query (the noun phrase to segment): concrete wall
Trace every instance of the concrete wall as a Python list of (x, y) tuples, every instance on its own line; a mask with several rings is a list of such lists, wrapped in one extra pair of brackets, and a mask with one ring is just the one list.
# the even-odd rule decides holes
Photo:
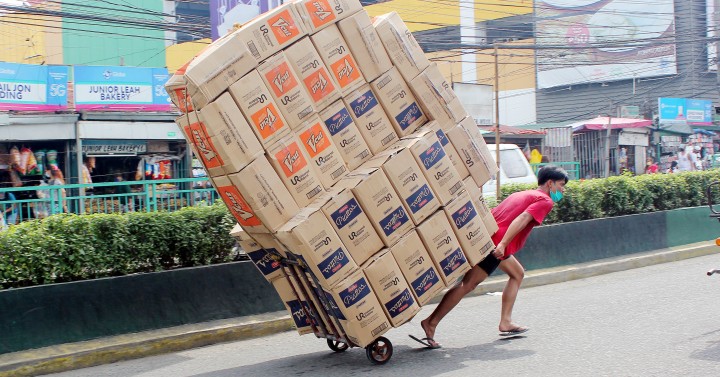
[[(283, 306), (274, 290), (248, 261), (227, 264), (154, 273), (0, 291), (0, 354), (28, 349), (141, 331), (282, 310)], [(669, 211), (577, 222), (539, 227), (533, 231), (525, 248), (518, 253), (517, 257), (528, 270), (559, 266), (710, 240), (720, 235), (720, 225), (710, 218), (706, 206)]]

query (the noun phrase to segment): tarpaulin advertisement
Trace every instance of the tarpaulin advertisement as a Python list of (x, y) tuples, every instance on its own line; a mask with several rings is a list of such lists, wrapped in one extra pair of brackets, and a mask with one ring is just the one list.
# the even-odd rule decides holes
[(675, 122), (685, 122), (694, 125), (712, 125), (713, 107), (711, 100), (680, 98), (658, 98), (659, 114), (659, 121), (668, 123)]
[(537, 56), (537, 88), (544, 88), (583, 83), (600, 82), (677, 74), (675, 45), (674, 0), (655, 0), (650, 4), (636, 0), (537, 0), (535, 4)]
[(75, 107), (79, 110), (154, 111), (171, 111), (170, 99), (164, 89), (164, 83), (168, 80), (169, 76), (166, 68), (117, 67), (113, 66), (75, 66), (74, 71), (74, 83)]
[(67, 109), (67, 96), (68, 66), (54, 66), (7, 63), (0, 63), (0, 111), (51, 111)]
[(281, 0), (210, 0), (211, 37), (214, 41), (233, 29), (234, 24), (242, 24), (261, 14), (282, 4)]

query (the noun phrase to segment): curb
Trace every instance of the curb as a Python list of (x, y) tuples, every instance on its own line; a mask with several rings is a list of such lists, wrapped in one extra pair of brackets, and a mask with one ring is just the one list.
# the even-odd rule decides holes
[[(218, 343), (255, 338), (292, 330), (294, 324), (285, 311), (190, 325), (105, 338), (90, 341), (47, 347), (39, 349), (0, 355), (0, 377), (32, 376), (66, 371), (189, 349)], [(523, 288), (552, 284), (653, 265), (708, 255), (718, 252), (718, 246), (709, 241), (672, 248), (578, 264), (528, 272), (523, 281)], [(494, 276), (481, 284), (470, 295), (475, 296), (502, 291), (506, 279), (502, 276)], [(438, 303), (442, 297), (438, 296), (430, 303)]]

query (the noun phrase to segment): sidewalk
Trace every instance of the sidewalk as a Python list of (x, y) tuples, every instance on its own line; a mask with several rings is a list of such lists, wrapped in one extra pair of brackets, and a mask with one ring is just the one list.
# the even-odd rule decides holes
[[(130, 334), (7, 354), (0, 355), (0, 377), (9, 376), (32, 376), (76, 369), (130, 359), (184, 350), (222, 342), (242, 340), (292, 330), (292, 323), (286, 311), (253, 316), (243, 317)], [(527, 272), (523, 284), (524, 288), (586, 278), (603, 274), (718, 253), (720, 248), (712, 242), (708, 241), (673, 248), (574, 265)], [(505, 276), (495, 276), (480, 285), (471, 295), (478, 295), (501, 291), (505, 283)], [(433, 303), (437, 303), (441, 297), (437, 297)]]

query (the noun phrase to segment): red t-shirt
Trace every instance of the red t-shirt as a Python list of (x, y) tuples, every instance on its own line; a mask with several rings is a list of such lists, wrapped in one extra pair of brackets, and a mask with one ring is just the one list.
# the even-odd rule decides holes
[(502, 239), (513, 221), (524, 212), (528, 213), (534, 218), (525, 228), (521, 230), (507, 246), (505, 252), (506, 257), (514, 254), (523, 247), (533, 227), (541, 224), (544, 219), (554, 206), (550, 196), (539, 190), (527, 190), (525, 191), (517, 192), (510, 195), (491, 211), (498, 225), (499, 229), (492, 237), (493, 242), (497, 245)]

